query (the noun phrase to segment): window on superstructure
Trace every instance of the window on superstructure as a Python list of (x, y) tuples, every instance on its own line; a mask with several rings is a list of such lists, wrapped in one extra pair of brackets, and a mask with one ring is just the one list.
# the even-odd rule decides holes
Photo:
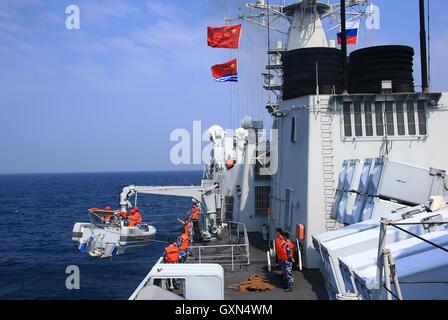
[(150, 283), (154, 286), (156, 286), (165, 290), (168, 290), (173, 293), (181, 297), (185, 298), (186, 296), (186, 279), (184, 278), (152, 278), (151, 280), (150, 278)]
[(362, 98), (354, 97), (360, 101), (344, 102), (342, 106), (342, 121), (343, 137), (355, 140), (362, 140), (383, 139), (385, 135), (392, 139), (400, 140), (407, 139), (420, 139), (428, 134), (428, 129), (425, 100), (416, 101), (416, 95), (404, 98), (397, 95), (396, 99), (388, 101), (375, 101), (375, 96)]
[(408, 134), (413, 136), (416, 135), (416, 129), (415, 114), (414, 101), (412, 100), (408, 100), (407, 103), (407, 114), (408, 130)]
[(373, 136), (373, 122), (372, 115), (373, 117), (371, 100), (367, 98), (364, 103), (365, 117), (365, 123), (366, 135), (369, 137)]
[(394, 114), (393, 103), (391, 102), (386, 102), (386, 113), (385, 111), (386, 117), (386, 121), (387, 135), (391, 136), (395, 135), (394, 122)]
[[(255, 180), (258, 181), (270, 181), (271, 179), (271, 175), (267, 174), (265, 174), (269, 172), (270, 163), (267, 163), (264, 167), (260, 161), (258, 160), (256, 160), (255, 167), (254, 166), (255, 174)], [(270, 151), (268, 151), (265, 156), (266, 159), (270, 159), (270, 155), (271, 155)]]
[(270, 205), (270, 201), (271, 187), (269, 186), (259, 186), (255, 187), (255, 215), (259, 217), (268, 216), (269, 214)]
[(397, 101), (396, 104), (397, 125), (398, 134), (399, 136), (403, 136), (407, 133), (405, 131), (405, 127), (404, 110), (403, 101)]
[(354, 102), (354, 113), (355, 129), (355, 133), (356, 137), (360, 137), (363, 136), (363, 130), (362, 117), (361, 104), (358, 100), (357, 102)]
[(425, 102), (423, 101), (418, 101), (417, 106), (418, 111), (418, 115), (419, 131), (420, 135), (426, 135), (427, 133), (426, 119)]
[(349, 102), (347, 102), (343, 104), (344, 125), (344, 131), (345, 137), (351, 137), (352, 135), (352, 130), (351, 111), (351, 103)]
[(379, 136), (384, 136), (384, 132), (383, 113), (383, 104), (380, 102), (376, 102), (375, 105), (375, 110), (376, 130), (376, 135)]

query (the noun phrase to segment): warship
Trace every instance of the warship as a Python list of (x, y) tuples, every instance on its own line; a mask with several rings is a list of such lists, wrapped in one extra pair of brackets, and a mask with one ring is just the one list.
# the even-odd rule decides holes
[[(268, 43), (264, 88), (276, 99), (266, 102), (266, 110), (273, 119), (269, 136), (263, 135), (264, 122), (248, 116), (232, 134), (217, 125), (210, 128), (209, 135), (213, 145), (213, 161), (204, 167), (203, 178), (200, 186), (131, 186), (124, 188), (120, 198), (121, 211), (131, 208), (131, 197), (143, 194), (190, 197), (201, 205), (201, 236), (205, 241), (193, 241), (190, 247), (191, 254), (185, 264), (165, 264), (161, 257), (129, 298), (133, 300), (159, 299), (218, 300), (295, 300), (302, 299), (365, 300), (448, 299), (448, 207), (448, 184), (445, 171), (448, 167), (445, 138), (448, 134), (448, 92), (431, 92), (428, 79), (428, 58), (425, 5), (423, 0), (409, 2), (420, 14), (420, 38), (421, 89), (414, 84), (414, 48), (404, 45), (387, 45), (361, 48), (348, 54), (348, 24), (374, 14), (368, 0), (332, 1), (301, 0), (291, 4), (271, 5), (267, 0), (247, 4), (251, 14), (241, 12), (237, 18), (226, 18), (226, 22), (242, 21), (257, 23), (270, 32), (280, 31), (286, 35), (286, 42)], [(294, 272), (293, 292), (283, 292), (277, 264), (274, 241), (276, 227), (287, 231), (295, 244), (297, 261)], [(233, 285), (255, 274), (260, 275), (274, 285), (274, 289), (263, 293), (235, 291)], [(340, 31), (340, 47), (325, 26), (328, 20), (336, 21)], [(285, 30), (274, 29), (274, 21), (280, 21)], [(225, 166), (230, 158), (233, 166)]]

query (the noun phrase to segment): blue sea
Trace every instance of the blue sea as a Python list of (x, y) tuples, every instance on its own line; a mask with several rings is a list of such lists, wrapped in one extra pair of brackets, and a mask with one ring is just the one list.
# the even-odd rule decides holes
[[(149, 172), (145, 173), (52, 174), (26, 175), (0, 175), (0, 240), (0, 299), (104, 299), (108, 300), (127, 299), (140, 283), (163, 252), (164, 244), (156, 243), (136, 253), (100, 260), (79, 252), (75, 244), (71, 239), (72, 229), (75, 222), (89, 222), (87, 208), (109, 206), (118, 209), (121, 189), (128, 185), (199, 185), (201, 178), (201, 172)], [(144, 221), (153, 225), (158, 229), (157, 240), (165, 241), (178, 235), (180, 224), (175, 221), (178, 216), (184, 217), (191, 206), (191, 199), (186, 198), (144, 195), (139, 195), (139, 205)], [(65, 284), (67, 276), (66, 269), (70, 265), (77, 265), (80, 270), (80, 290), (67, 290)]]

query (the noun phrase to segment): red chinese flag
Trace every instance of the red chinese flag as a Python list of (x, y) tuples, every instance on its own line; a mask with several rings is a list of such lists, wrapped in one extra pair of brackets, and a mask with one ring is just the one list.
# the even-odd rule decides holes
[(239, 43), (241, 31), (241, 25), (236, 25), (234, 26), (227, 26), (219, 28), (220, 27), (208, 27), (208, 46), (216, 48), (225, 48), (236, 49), (239, 47)]
[(233, 59), (233, 60), (227, 62), (223, 64), (216, 65), (212, 67), (212, 74), (214, 78), (218, 81), (226, 82), (229, 81), (237, 81), (238, 66), (237, 65), (237, 59)]

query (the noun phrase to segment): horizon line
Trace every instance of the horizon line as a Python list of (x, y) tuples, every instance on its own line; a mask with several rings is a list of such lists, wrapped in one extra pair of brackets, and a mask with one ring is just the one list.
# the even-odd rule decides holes
[(69, 171), (63, 172), (65, 171), (55, 172), (20, 172), (4, 173), (0, 172), (0, 176), (17, 175), (53, 175), (74, 174), (110, 174), (117, 173), (115, 174), (126, 173), (153, 173), (160, 172), (158, 173), (169, 172), (201, 172), (204, 170), (198, 169), (165, 169), (163, 170), (136, 170), (114, 171)]

